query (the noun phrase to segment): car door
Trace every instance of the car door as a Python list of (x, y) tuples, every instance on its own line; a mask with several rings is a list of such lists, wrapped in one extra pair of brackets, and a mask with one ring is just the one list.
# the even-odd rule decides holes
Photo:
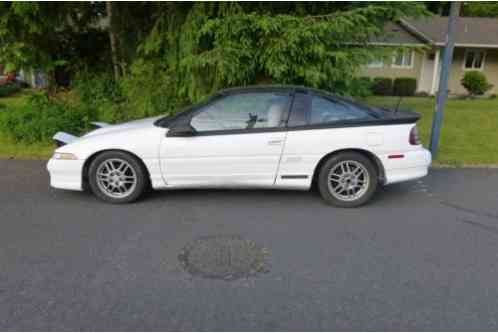
[[(289, 92), (275, 91), (265, 91), (230, 94), (223, 96), (202, 107), (183, 120), (184, 124), (173, 124), (169, 134), (163, 139), (160, 146), (161, 169), (167, 186), (185, 187), (194, 186), (273, 186), (286, 136), (285, 128), (290, 102)], [(186, 123), (194, 132), (192, 136), (173, 136), (175, 126), (185, 126)]]
[(280, 163), (276, 185), (283, 187), (307, 188), (311, 184), (312, 178), (319, 161), (328, 154), (343, 149), (359, 149), (372, 150), (382, 143), (382, 135), (380, 129), (376, 126), (364, 126), (369, 122), (377, 118), (366, 108), (356, 103), (328, 96), (301, 93), (297, 92), (294, 97), (293, 106), (288, 122), (288, 132), (285, 146)]

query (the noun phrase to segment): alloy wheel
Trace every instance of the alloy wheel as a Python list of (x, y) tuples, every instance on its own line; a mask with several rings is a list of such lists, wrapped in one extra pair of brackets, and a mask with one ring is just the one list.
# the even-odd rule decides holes
[(367, 192), (370, 181), (370, 176), (365, 166), (356, 161), (350, 160), (340, 162), (330, 169), (328, 176), (328, 188), (331, 195), (340, 200), (347, 201), (353, 201), (363, 196)]
[(137, 185), (137, 174), (133, 167), (125, 160), (117, 158), (104, 160), (98, 167), (96, 173), (97, 185), (102, 192), (113, 198), (122, 198), (126, 197), (132, 193)]

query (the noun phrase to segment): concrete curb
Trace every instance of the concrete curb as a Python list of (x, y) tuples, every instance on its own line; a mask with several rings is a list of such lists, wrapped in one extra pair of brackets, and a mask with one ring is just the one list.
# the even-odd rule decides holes
[(458, 165), (440, 164), (434, 164), (436, 165), (431, 165), (430, 168), (435, 169), (498, 169), (498, 164), (469, 164)]

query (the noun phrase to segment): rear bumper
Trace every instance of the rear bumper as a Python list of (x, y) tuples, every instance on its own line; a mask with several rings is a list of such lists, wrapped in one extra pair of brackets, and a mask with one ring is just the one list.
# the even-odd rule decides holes
[(389, 158), (389, 154), (382, 157), (385, 173), (385, 184), (391, 184), (420, 178), (426, 176), (430, 165), (432, 161), (431, 153), (426, 148), (421, 148), (421, 149), (414, 151), (403, 153), (403, 158)]
[(81, 191), (83, 190), (82, 173), (84, 162), (84, 160), (60, 160), (50, 159), (47, 165), (47, 169), (50, 175), (50, 185), (55, 188), (61, 189)]

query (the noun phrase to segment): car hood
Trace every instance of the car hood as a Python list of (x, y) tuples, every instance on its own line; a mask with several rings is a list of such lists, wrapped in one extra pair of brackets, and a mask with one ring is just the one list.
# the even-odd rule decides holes
[(124, 130), (129, 130), (136, 129), (153, 127), (155, 122), (156, 121), (165, 116), (158, 116), (132, 121), (119, 124), (106, 126), (92, 131), (82, 137), (89, 137), (97, 135), (108, 134), (114, 132), (120, 132)]

